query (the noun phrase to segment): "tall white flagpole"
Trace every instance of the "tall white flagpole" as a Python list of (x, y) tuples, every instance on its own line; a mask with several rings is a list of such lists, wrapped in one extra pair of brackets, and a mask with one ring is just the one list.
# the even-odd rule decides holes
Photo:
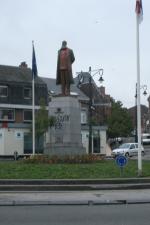
[(140, 56), (139, 39), (139, 16), (136, 12), (136, 43), (137, 47), (136, 45), (137, 53), (136, 51), (137, 55), (137, 122), (138, 138), (138, 176), (141, 176), (142, 174), (142, 165), (141, 148), (141, 111), (140, 94)]
[[(35, 82), (34, 78), (35, 80), (35, 76), (32, 70), (32, 154), (35, 155)], [(33, 50), (34, 52), (34, 43), (32, 40)]]

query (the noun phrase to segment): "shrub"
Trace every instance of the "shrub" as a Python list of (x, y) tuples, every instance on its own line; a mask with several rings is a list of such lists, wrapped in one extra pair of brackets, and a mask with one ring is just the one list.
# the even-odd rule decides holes
[(31, 155), (29, 158), (25, 159), (24, 160), (25, 163), (46, 163), (50, 164), (65, 163), (91, 163), (105, 159), (104, 158), (104, 156), (98, 155), (88, 154), (85, 154), (81, 155), (69, 155), (61, 156), (55, 155), (51, 156), (45, 155)]

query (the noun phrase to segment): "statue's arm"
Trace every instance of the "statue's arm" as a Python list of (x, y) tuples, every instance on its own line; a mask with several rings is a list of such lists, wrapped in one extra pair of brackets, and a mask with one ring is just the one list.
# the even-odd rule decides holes
[(72, 64), (75, 60), (75, 57), (72, 49), (70, 50), (71, 60)]

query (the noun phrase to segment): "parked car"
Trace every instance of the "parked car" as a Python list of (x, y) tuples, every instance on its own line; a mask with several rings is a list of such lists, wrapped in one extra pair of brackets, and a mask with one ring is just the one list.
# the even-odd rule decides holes
[[(134, 155), (138, 155), (138, 143), (125, 143), (121, 145), (120, 144), (119, 148), (117, 148), (112, 151), (112, 156), (115, 157), (119, 155), (123, 155), (127, 157), (134, 156)], [(145, 153), (143, 146), (141, 144), (141, 150), (143, 156)]]

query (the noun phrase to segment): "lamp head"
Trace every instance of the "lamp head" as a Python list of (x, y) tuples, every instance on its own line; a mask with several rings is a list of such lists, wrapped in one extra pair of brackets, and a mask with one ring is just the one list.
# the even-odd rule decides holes
[(147, 91), (145, 90), (144, 89), (143, 95), (146, 96), (147, 95)]
[(102, 76), (102, 74), (99, 79), (99, 81), (101, 84), (104, 80)]

